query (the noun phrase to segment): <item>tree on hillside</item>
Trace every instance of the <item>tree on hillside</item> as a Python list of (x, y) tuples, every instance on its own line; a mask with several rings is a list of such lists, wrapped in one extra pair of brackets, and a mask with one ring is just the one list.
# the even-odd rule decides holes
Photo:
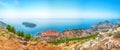
[(25, 34), (24, 36), (26, 40), (30, 40), (31, 36), (30, 34)]
[(13, 25), (10, 30), (11, 32), (16, 33), (16, 30)]
[(118, 24), (118, 27), (120, 27), (120, 24)]
[(20, 33), (21, 38), (22, 37), (24, 37), (24, 32), (22, 30)]
[(9, 32), (11, 28), (11, 26), (9, 25), (7, 25), (6, 28)]
[(24, 37), (24, 32), (22, 31), (18, 31), (16, 34), (19, 36)]
[(7, 25), (6, 28), (7, 30), (16, 34), (19, 36), (23, 37), (27, 40), (30, 40), (31, 36), (30, 34), (24, 34), (24, 32), (22, 31), (15, 31), (17, 30), (13, 27), (15, 26)]
[(17, 34), (19, 37), (20, 35), (20, 31), (17, 31), (16, 35)]
[(14, 26), (8, 25), (7, 24), (6, 29), (11, 32), (16, 33), (16, 28), (15, 30)]

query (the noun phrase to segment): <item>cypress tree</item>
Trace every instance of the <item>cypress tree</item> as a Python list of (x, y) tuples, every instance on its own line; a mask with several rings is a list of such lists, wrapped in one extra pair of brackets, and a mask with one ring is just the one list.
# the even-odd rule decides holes
[(11, 32), (16, 33), (16, 28), (15, 30), (14, 26), (8, 25), (7, 24), (6, 29)]
[(21, 38), (22, 37), (24, 37), (24, 32), (22, 30), (20, 33)]
[(19, 37), (20, 35), (20, 31), (17, 31), (16, 35), (17, 34)]
[(31, 36), (30, 34), (25, 34), (24, 36), (26, 40), (30, 40)]
[(10, 30), (12, 31), (10, 32), (16, 33), (16, 29), (12, 26)]
[(11, 26), (9, 25), (7, 25), (6, 28), (9, 32), (11, 30)]
[(16, 34), (19, 36), (23, 37), (27, 40), (30, 40), (31, 36), (30, 34), (24, 34), (24, 32), (22, 31), (15, 31), (17, 30), (13, 27), (15, 26), (7, 25), (6, 28), (7, 30)]

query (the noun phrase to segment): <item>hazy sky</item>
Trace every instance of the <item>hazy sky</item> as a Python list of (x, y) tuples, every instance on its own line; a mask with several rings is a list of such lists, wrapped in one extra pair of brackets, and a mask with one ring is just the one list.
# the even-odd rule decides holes
[(0, 18), (102, 18), (100, 19), (105, 18), (120, 18), (120, 0), (0, 0)]

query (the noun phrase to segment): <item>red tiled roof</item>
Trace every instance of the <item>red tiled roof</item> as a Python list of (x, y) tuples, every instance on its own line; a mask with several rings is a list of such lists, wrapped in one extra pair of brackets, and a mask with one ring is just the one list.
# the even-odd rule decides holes
[(58, 34), (60, 33), (55, 30), (46, 30), (48, 31), (43, 31), (42, 34), (42, 36), (55, 36), (60, 35)]

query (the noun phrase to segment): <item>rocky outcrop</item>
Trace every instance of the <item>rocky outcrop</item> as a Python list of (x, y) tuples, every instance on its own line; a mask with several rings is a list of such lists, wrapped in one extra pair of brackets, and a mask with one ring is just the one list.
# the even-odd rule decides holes
[(85, 37), (91, 35), (92, 32), (94, 32), (90, 30), (78, 29), (74, 29), (70, 30), (67, 30), (63, 32), (62, 37), (72, 38), (79, 37)]
[(93, 25), (92, 29), (95, 30), (100, 30), (113, 28), (117, 26), (116, 24), (108, 21), (104, 21), (106, 22), (100, 22), (97, 24)]
[[(120, 49), (120, 38), (114, 38), (113, 36), (116, 32), (120, 31), (120, 26), (119, 28), (115, 28), (114, 30), (114, 28), (108, 29), (108, 32), (106, 32), (98, 31), (98, 37), (95, 39), (91, 39), (93, 40), (86, 41), (82, 44), (80, 44), (76, 45), (76, 49), (79, 50), (92, 50), (90, 49), (95, 50), (107, 50), (105, 49), (110, 50), (115, 50)], [(111, 36), (107, 35), (110, 33), (111, 33)]]

